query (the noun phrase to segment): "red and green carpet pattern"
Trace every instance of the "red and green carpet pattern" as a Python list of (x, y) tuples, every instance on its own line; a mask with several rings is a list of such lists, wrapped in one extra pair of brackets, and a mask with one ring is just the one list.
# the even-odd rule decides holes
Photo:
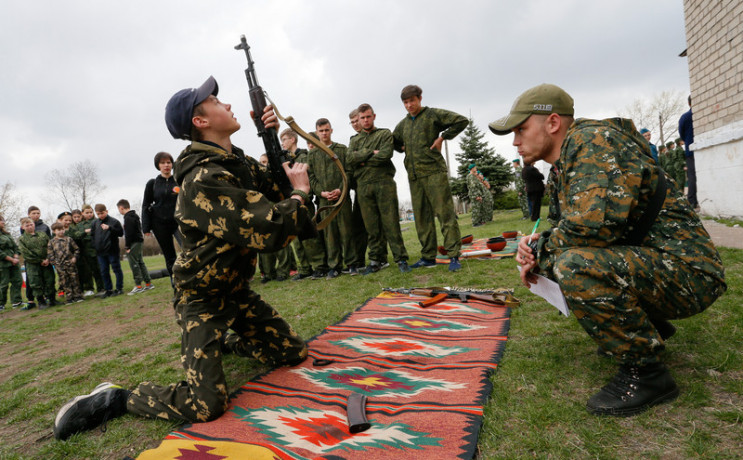
[[(489, 377), (494, 371), (505, 347), (509, 325), (510, 309), (477, 302), (444, 301), (427, 308), (417, 306), (425, 297), (384, 293), (368, 301), (337, 324), (328, 327), (310, 342), (310, 358), (298, 367), (276, 369), (249, 382), (233, 394), (228, 412), (214, 422), (188, 425), (168, 436), (158, 448), (141, 453), (139, 459), (365, 459), (470, 459), (474, 456), (485, 403), (491, 391)], [(346, 399), (352, 391), (368, 396), (366, 412), (372, 428), (356, 434), (349, 433), (346, 415)]]

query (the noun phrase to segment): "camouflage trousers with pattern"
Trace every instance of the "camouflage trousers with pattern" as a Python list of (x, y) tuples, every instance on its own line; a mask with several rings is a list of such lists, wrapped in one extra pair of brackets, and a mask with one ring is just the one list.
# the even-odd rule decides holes
[(381, 262), (386, 262), (387, 251), (384, 245), (385, 239), (389, 245), (395, 262), (408, 261), (408, 254), (403, 241), (399, 220), (399, 209), (396, 184), (392, 179), (373, 182), (358, 184), (357, 190), (364, 224), (367, 231), (370, 261)]
[(411, 193), (412, 206), (415, 218), (415, 225), (418, 237), (421, 244), (421, 257), (432, 260), (438, 255), (435, 218), (439, 221), (443, 238), (443, 245), (447, 252), (447, 257), (459, 257), (461, 248), (461, 236), (453, 201), (447, 173), (436, 173), (409, 181)]
[(652, 248), (632, 246), (614, 246), (606, 248), (578, 248), (567, 250), (556, 259), (553, 271), (554, 278), (559, 284), (570, 308), (582, 326), (598, 345), (622, 364), (644, 365), (659, 362), (659, 356), (666, 346), (651, 321), (678, 319), (689, 317), (705, 310), (725, 291), (726, 285), (698, 271), (675, 257)]
[(177, 321), (182, 330), (181, 349), (181, 362), (186, 373), (186, 380), (166, 386), (161, 386), (148, 382), (141, 383), (131, 394), (127, 402), (127, 411), (146, 417), (195, 423), (212, 420), (224, 413), (228, 406), (228, 389), (222, 365), (222, 349), (220, 341), (229, 328), (236, 333), (230, 335), (225, 345), (230, 351), (240, 356), (253, 358), (266, 365), (274, 367), (284, 364), (295, 364), (307, 357), (308, 351), (305, 343), (275, 309), (261, 299), (258, 294), (246, 288), (224, 297), (214, 297), (197, 293), (178, 293), (175, 309)]
[(83, 298), (76, 265), (71, 263), (65, 263), (55, 266), (60, 288), (64, 291), (66, 300), (72, 300)]

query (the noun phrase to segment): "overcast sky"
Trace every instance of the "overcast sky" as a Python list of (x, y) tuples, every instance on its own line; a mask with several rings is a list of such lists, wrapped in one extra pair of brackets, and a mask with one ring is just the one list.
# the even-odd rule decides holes
[[(96, 163), (107, 189), (96, 199), (112, 209), (120, 198), (127, 198), (138, 208), (146, 181), (158, 174), (151, 159), (160, 149), (177, 156), (186, 143), (171, 138), (164, 124), (164, 106), (173, 93), (183, 88), (198, 86), (211, 74), (219, 81), (220, 99), (231, 104), (242, 128), (231, 140), (255, 158), (264, 150), (249, 116), (244, 53), (233, 48), (245, 33), (256, 65), (258, 80), (284, 114), (293, 116), (305, 131), (313, 130), (316, 118), (328, 117), (334, 125), (333, 140), (347, 144), (351, 131), (346, 114), (364, 101), (375, 107), (377, 126), (391, 128), (406, 114), (398, 96), (403, 86), (413, 83), (423, 87), (423, 105), (448, 109), (472, 117), (496, 151), (509, 160), (516, 157), (511, 136), (496, 137), (487, 130), (487, 123), (506, 114), (514, 99), (528, 87), (547, 82), (561, 86), (575, 98), (576, 116), (602, 118), (614, 116), (636, 98), (649, 98), (666, 89), (688, 94), (688, 62), (677, 55), (686, 48), (682, 2), (678, 0), (626, 1), (618, 2), (561, 0), (357, 1), (344, 0), (306, 1), (139, 1), (115, 2), (41, 0), (5, 2), (0, 20), (0, 139), (0, 183), (13, 182), (24, 209), (33, 203), (41, 207), (44, 219), (64, 209), (44, 193), (46, 172), (87, 158)], [(410, 200), (401, 154), (396, 155), (397, 181), (401, 202)], [(459, 151), (458, 139), (449, 143), (450, 156)]]

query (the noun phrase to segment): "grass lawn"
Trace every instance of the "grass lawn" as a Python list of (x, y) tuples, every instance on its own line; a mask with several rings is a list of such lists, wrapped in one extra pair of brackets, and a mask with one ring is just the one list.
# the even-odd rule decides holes
[[(523, 304), (513, 311), (509, 338), (501, 365), (492, 377), (493, 388), (480, 434), (478, 458), (738, 458), (743, 450), (743, 362), (740, 349), (743, 339), (743, 251), (722, 248), (721, 253), (726, 266), (728, 292), (705, 313), (675, 323), (679, 331), (667, 344), (666, 359), (681, 389), (681, 396), (673, 403), (659, 406), (633, 418), (600, 418), (587, 414), (584, 402), (614, 374), (613, 362), (595, 355), (596, 347), (573, 318), (564, 318), (552, 307), (520, 286), (513, 259), (495, 261), (463, 260), (463, 270), (453, 275), (444, 266), (401, 274), (395, 266), (372, 275), (312, 281), (256, 283), (252, 286), (286, 317), (304, 337), (313, 337), (386, 287), (454, 286), (484, 288), (513, 287)], [(133, 296), (123, 296), (30, 312), (6, 310), (0, 316), (0, 459), (121, 459), (156, 446), (175, 425), (128, 415), (109, 422), (105, 434), (98, 430), (72, 436), (67, 442), (56, 442), (52, 435), (53, 418), (60, 407), (73, 396), (87, 393), (98, 383), (109, 380), (129, 388), (144, 380), (167, 384), (184, 378), (178, 361), (180, 340), (170, 300), (173, 295), (167, 279), (155, 280), (156, 289)], [(506, 230), (531, 231), (531, 222), (519, 220), (520, 212), (496, 212), (494, 222), (472, 229), (469, 215), (459, 216), (462, 235), (472, 233), (476, 237), (495, 236)], [(225, 357), (227, 379), (233, 390), (266, 369), (245, 358)], [(412, 262), (418, 259), (420, 248), (412, 223), (406, 223), (403, 234)], [(160, 256), (145, 259), (151, 270), (165, 267)], [(133, 287), (128, 267), (124, 263), (125, 293)]]

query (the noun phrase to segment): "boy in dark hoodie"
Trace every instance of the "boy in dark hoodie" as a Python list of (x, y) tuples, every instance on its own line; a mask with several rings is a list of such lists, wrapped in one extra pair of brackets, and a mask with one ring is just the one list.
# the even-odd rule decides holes
[[(265, 302), (250, 288), (248, 281), (254, 274), (258, 251), (285, 248), (298, 234), (317, 235), (309, 212), (305, 205), (310, 190), (306, 164), (284, 165), (284, 170), (294, 189), (288, 197), (282, 196), (267, 170), (232, 144), (229, 137), (240, 128), (228, 105), (217, 99), (218, 83), (211, 77), (198, 88), (181, 90), (172, 97), (166, 107), (166, 124), (173, 137), (192, 141), (176, 161), (175, 173), (180, 189), (175, 214), (183, 237), (183, 249), (174, 266), (176, 290), (175, 309), (178, 323), (182, 328), (181, 361), (188, 379), (165, 387), (145, 382), (131, 392), (109, 383), (100, 384), (91, 394), (74, 398), (60, 410), (55, 421), (54, 434), (57, 439), (65, 439), (74, 433), (93, 428), (128, 411), (142, 416), (182, 422), (206, 422), (217, 418), (227, 410), (229, 393), (222, 366), (222, 355), (228, 352), (253, 358), (268, 366), (297, 365), (306, 359), (308, 351), (305, 343), (275, 309)], [(267, 107), (262, 119), (268, 129), (276, 129), (279, 125), (271, 108)]]
[(141, 222), (139, 217), (134, 210), (131, 210), (128, 200), (122, 199), (116, 204), (121, 215), (124, 216), (124, 226), (125, 248), (132, 273), (135, 283), (135, 287), (127, 295), (133, 295), (154, 288), (151, 282), (148, 270), (143, 260), (142, 251), (143, 238)]
[[(104, 284), (105, 292), (102, 297), (107, 297), (119, 295), (123, 294), (123, 274), (120, 263), (120, 256), (119, 237), (123, 236), (123, 229), (120, 222), (109, 215), (105, 204), (95, 204), (95, 212), (98, 218), (93, 223), (90, 233), (93, 246), (96, 250), (99, 268)], [(113, 288), (109, 267), (113, 270), (116, 278), (116, 289)]]

